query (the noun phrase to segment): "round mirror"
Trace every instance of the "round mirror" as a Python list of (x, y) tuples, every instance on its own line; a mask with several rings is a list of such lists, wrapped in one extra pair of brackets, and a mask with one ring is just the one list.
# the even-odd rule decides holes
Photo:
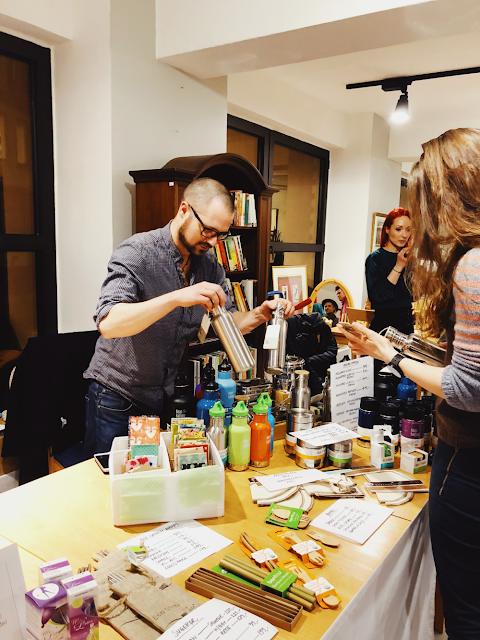
[(343, 304), (342, 293), (344, 293), (346, 297), (348, 307), (354, 307), (352, 295), (345, 284), (338, 280), (334, 279), (325, 279), (318, 284), (311, 293), (310, 297), (312, 301), (308, 307), (308, 313), (314, 311), (314, 304), (319, 304), (323, 306), (326, 301), (330, 303), (325, 310), (327, 312), (333, 312), (338, 319), (339, 313)]

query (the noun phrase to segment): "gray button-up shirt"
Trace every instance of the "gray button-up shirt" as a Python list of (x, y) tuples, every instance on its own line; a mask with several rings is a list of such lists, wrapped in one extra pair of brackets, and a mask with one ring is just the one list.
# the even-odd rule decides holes
[[(186, 346), (197, 335), (205, 310), (202, 306), (196, 305), (188, 308), (178, 307), (146, 329), (134, 336), (109, 339), (100, 336), (97, 342), (95, 353), (88, 368), (84, 373), (85, 378), (95, 380), (120, 394), (145, 410), (156, 413), (161, 412), (164, 391), (171, 395), (178, 366)], [(180, 269), (182, 257), (172, 238), (169, 225), (163, 228), (134, 235), (116, 248), (108, 265), (108, 275), (102, 286), (100, 297), (94, 317), (97, 326), (115, 304), (142, 302), (182, 288), (183, 278)], [(189, 285), (207, 281), (221, 285), (227, 296), (226, 308), (232, 311), (234, 307), (225, 284), (225, 273), (213, 252), (209, 251), (203, 256), (192, 256)]]

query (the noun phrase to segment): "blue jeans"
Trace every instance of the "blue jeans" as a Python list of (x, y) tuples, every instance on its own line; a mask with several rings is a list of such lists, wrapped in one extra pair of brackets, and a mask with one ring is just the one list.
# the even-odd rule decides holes
[(112, 442), (115, 437), (128, 435), (128, 424), (130, 416), (142, 415), (146, 413), (116, 392), (95, 381), (91, 381), (86, 399), (86, 433), (84, 443), (84, 452), (86, 458), (92, 457), (94, 453), (110, 452)]
[(456, 449), (439, 439), (434, 458), (431, 478), (429, 506), (431, 538), (440, 591), (442, 596), (446, 627), (449, 640), (479, 640), (480, 634), (480, 448), (470, 449)]

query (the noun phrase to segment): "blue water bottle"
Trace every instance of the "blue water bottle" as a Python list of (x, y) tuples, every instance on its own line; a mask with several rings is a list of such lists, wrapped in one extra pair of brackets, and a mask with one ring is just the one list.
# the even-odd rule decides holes
[(268, 406), (268, 421), (271, 427), (271, 447), (270, 458), (273, 454), (274, 434), (274, 417), (272, 413), (272, 401), (270, 396), (267, 392), (263, 392), (259, 397), (259, 399), (263, 399), (264, 404)]
[(215, 380), (210, 380), (203, 386), (203, 398), (198, 401), (196, 408), (196, 418), (204, 420), (204, 425), (208, 428), (210, 421), (209, 411), (219, 399), (219, 386)]
[(218, 383), (220, 392), (220, 398), (222, 405), (225, 409), (225, 427), (229, 427), (231, 423), (232, 409), (236, 392), (236, 383), (231, 376), (231, 366), (227, 358), (220, 365), (218, 369), (218, 375), (215, 381)]
[(415, 400), (417, 395), (417, 387), (415, 382), (410, 379), (406, 377), (402, 377), (400, 382), (397, 387), (397, 397), (403, 399), (407, 401)]

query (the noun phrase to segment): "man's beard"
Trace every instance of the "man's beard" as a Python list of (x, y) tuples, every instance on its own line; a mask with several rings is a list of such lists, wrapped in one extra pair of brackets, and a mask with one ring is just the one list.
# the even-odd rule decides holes
[(189, 228), (191, 219), (188, 219), (182, 224), (178, 230), (178, 236), (180, 241), (185, 248), (190, 254), (198, 256), (204, 255), (212, 247), (207, 243), (201, 243), (191, 244), (186, 238), (185, 232)]

